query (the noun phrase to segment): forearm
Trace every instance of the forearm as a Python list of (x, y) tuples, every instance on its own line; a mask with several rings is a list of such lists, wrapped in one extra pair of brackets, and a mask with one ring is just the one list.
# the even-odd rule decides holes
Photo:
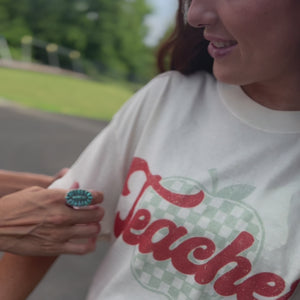
[(13, 300), (23, 300), (27, 298), (27, 297), (38, 284), (52, 265), (56, 259), (56, 257), (37, 257), (21, 256), (10, 254), (4, 254), (0, 262), (0, 299)]
[(54, 178), (55, 177), (39, 174), (21, 172), (17, 172), (2, 170), (0, 170), (0, 197), (23, 189), (32, 186), (38, 186), (46, 188), (47, 187), (51, 184)]

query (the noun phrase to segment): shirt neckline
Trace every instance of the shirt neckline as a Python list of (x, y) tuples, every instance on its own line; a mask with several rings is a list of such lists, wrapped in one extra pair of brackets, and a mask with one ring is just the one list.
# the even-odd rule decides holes
[(230, 112), (234, 116), (244, 123), (256, 129), (273, 133), (300, 133), (300, 111), (283, 111), (273, 110), (258, 103), (253, 100), (244, 92), (240, 86), (226, 84), (218, 81), (218, 91), (225, 106)]

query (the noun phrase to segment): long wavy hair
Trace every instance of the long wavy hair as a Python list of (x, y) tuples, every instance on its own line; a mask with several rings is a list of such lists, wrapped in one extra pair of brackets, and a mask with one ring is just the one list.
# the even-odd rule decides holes
[(179, 5), (176, 17), (176, 22), (174, 30), (167, 39), (160, 47), (157, 53), (157, 67), (159, 72), (164, 72), (170, 70), (176, 70), (184, 74), (188, 75), (196, 72), (202, 70), (206, 71), (212, 74), (212, 68), (213, 60), (208, 53), (207, 49), (208, 43), (203, 36), (203, 29), (195, 28), (191, 27), (186, 21), (186, 6), (190, 2), (186, 0), (179, 0)]

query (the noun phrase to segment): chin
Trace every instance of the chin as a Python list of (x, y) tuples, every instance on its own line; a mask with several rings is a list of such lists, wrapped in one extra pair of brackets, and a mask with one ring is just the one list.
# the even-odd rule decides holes
[(244, 73), (240, 71), (233, 71), (232, 69), (228, 68), (220, 67), (216, 67), (214, 64), (213, 70), (213, 74), (216, 79), (221, 82), (229, 84), (242, 86), (250, 83), (246, 78), (243, 78)]

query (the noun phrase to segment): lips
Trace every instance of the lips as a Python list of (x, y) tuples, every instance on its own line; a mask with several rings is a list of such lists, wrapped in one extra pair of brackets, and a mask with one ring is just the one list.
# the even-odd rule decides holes
[(219, 49), (230, 47), (235, 45), (238, 43), (235, 41), (211, 41), (212, 45), (216, 48), (220, 48)]
[(225, 56), (232, 52), (232, 50), (238, 45), (237, 41), (229, 39), (225, 39), (220, 37), (204, 34), (204, 38), (210, 41), (208, 48), (208, 51), (211, 56), (216, 59), (216, 58), (220, 58)]

